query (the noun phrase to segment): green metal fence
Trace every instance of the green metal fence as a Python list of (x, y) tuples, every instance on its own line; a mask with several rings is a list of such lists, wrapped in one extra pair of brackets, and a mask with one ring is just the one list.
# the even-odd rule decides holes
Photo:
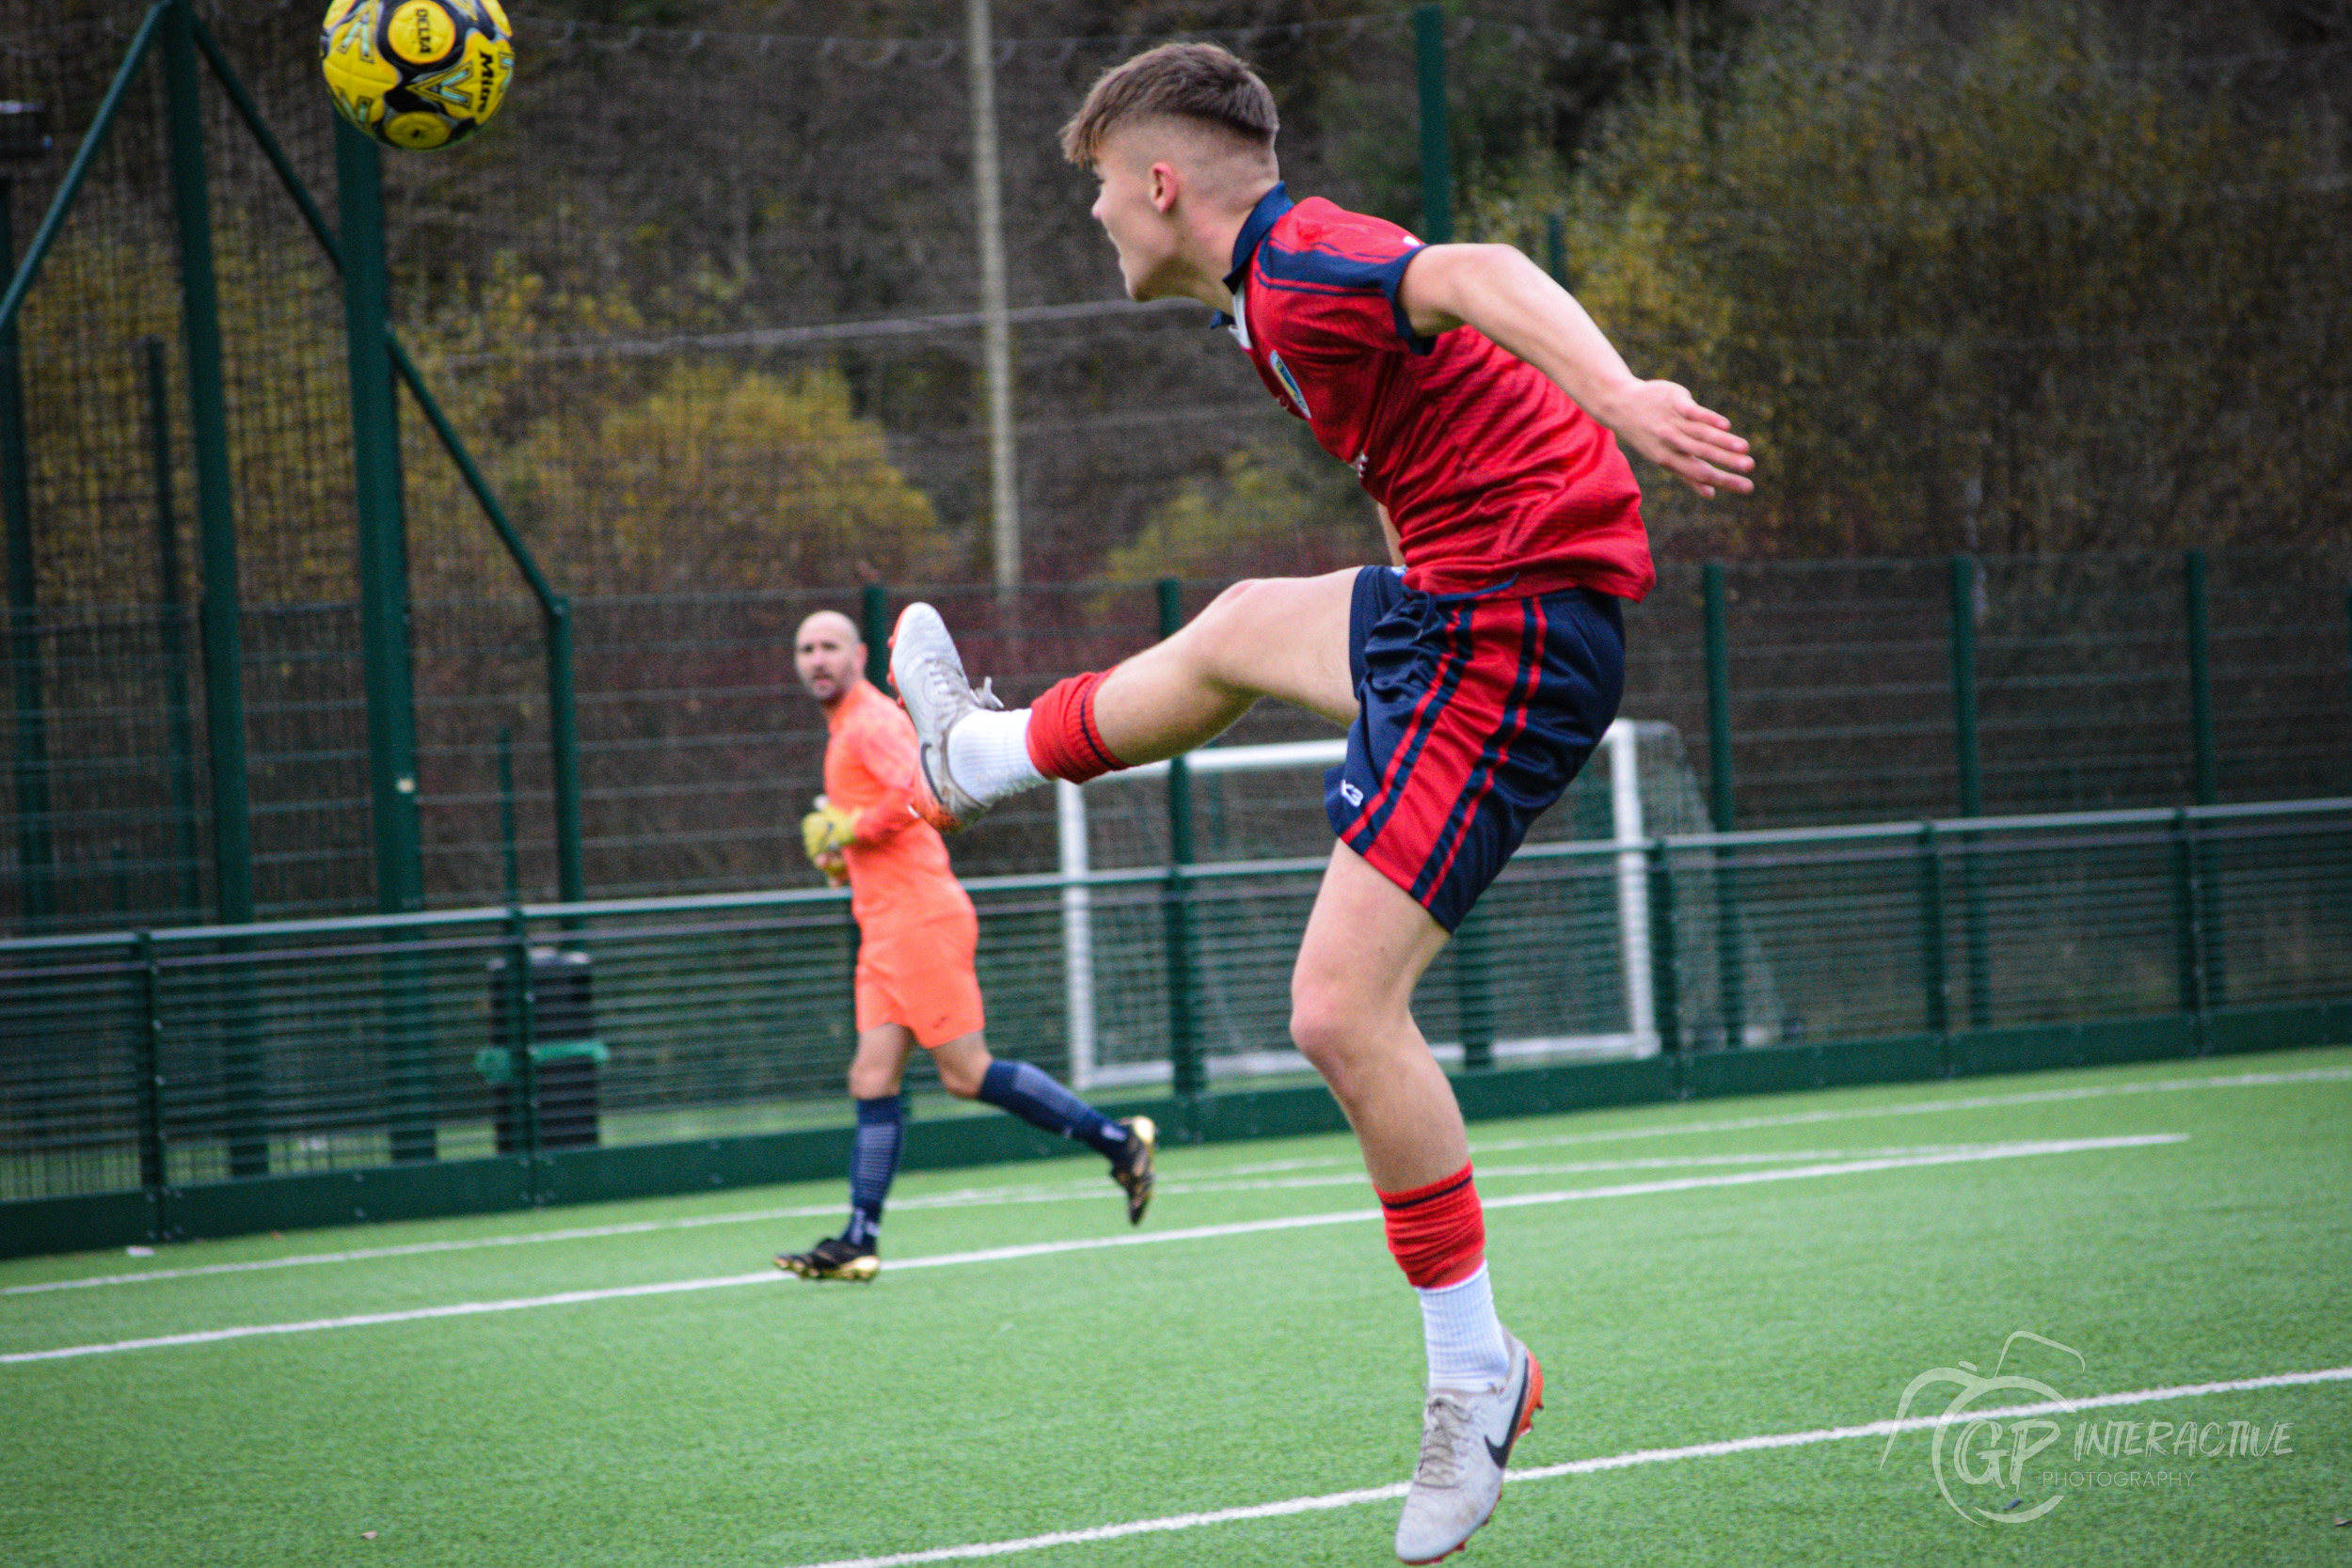
[[(337, 130), (316, 79), (313, 20), (280, 6), (102, 3), (0, 17), (0, 97), (46, 103), (55, 147), (0, 166), (0, 250), (42, 258), (0, 300), (0, 507), (8, 521), (8, 722), (0, 728), (0, 931), (27, 934), (481, 904), (501, 891), (496, 736), (516, 736), (522, 885), (548, 899), (767, 889), (806, 878), (787, 827), (818, 786), (822, 727), (792, 684), (786, 640), (816, 605), (901, 605), (926, 572), (978, 669), (1015, 699), (1136, 650), (1163, 624), (1153, 583), (1081, 581), (1242, 447), (1278, 478), (1296, 433), (1192, 314), (1110, 299), (1102, 242), (1053, 150), (1053, 133), (1095, 72), (1137, 44), (1065, 7), (1006, 26), (997, 70), (1007, 175), (1024, 214), (1011, 245), (1025, 587), (983, 587), (992, 482), (968, 268), (974, 249), (961, 44), (522, 22), (527, 78), (492, 134), (436, 157), (383, 160)], [(1660, 590), (1631, 615), (1627, 714), (1679, 735), (1721, 828), (2290, 799), (2352, 791), (2343, 563), (2317, 551), (1728, 563), (1710, 569), (1668, 546)], [(1474, 215), (1470, 166), (1517, 154), (1490, 142), (1498, 107), (1558, 96), (1563, 67), (1689, 64), (1687, 54), (1570, 36), (1540, 6), (1397, 8), (1226, 33), (1289, 91), (1321, 84), (1340, 96), (1285, 129), (1284, 166), (1295, 186), (1417, 221), (1433, 237)], [(1328, 568), (1375, 547), (1361, 497), (1343, 477), (1304, 498), (1296, 558), (1258, 550), (1260, 567)], [(808, 412), (837, 390), (830, 423), (756, 431), (726, 464), (660, 443), (748, 388)], [(1021, 806), (957, 847), (967, 873), (1020, 875), (1054, 864), (1051, 813)], [(1804, 385), (1916, 344), (1776, 343)], [(644, 549), (696, 518), (754, 513), (769, 529)], [(868, 481), (925, 545), (891, 554), (862, 505)], [(2052, 385), (2137, 380), (2086, 345)], [(1313, 721), (1267, 710), (1236, 741), (1302, 738)], [(1937, 430), (1871, 426), (1876, 445), (1934, 451)], [(650, 443), (644, 491), (602, 482)], [(2103, 506), (2158, 504), (2106, 469)], [(1360, 106), (1414, 104), (1421, 135)], [(1199, 580), (1178, 595), (1194, 611), (1221, 583)]]
[[(2217, 552), (2207, 558), (2203, 657), (2197, 660), (2185, 556), (1666, 565), (1658, 592), (1629, 614), (1628, 716), (1673, 725), (1719, 827), (1760, 828), (1926, 816), (2167, 806), (2352, 793), (2352, 702), (2344, 590), (2328, 562), (2291, 552)], [(602, 897), (760, 889), (811, 882), (792, 826), (821, 784), (822, 719), (790, 674), (789, 638), (800, 617), (818, 606), (898, 608), (918, 594), (936, 599), (963, 634), (968, 662), (1017, 703), (1063, 674), (1113, 662), (1159, 635), (1159, 594), (1152, 583), (1037, 585), (1009, 598), (971, 587), (588, 598), (566, 607), (577, 677), (579, 886)], [(0, 783), (0, 928), (22, 932), (190, 923), (215, 903), (200, 659), (190, 615), (168, 608), (42, 611), (37, 639), (45, 722), (41, 832), (53, 871), (45, 927), (27, 905), (23, 751)], [(358, 912), (377, 904), (360, 613), (349, 604), (250, 607), (245, 613), (243, 667), (257, 911), (279, 918)], [(424, 894), (437, 907), (493, 900), (501, 889), (495, 736), (505, 726), (516, 736), (520, 868), (531, 896), (555, 898), (564, 890), (542, 608), (518, 599), (414, 605), (418, 806)], [(1051, 805), (1041, 797), (1017, 802), (954, 847), (966, 874), (1038, 873), (1056, 865)], [(1237, 744), (1328, 735), (1312, 718), (1268, 705), (1227, 737)], [(1220, 584), (1184, 584), (1179, 606), (1195, 612)], [(1722, 585), (1714, 635), (1706, 610), (1708, 573)]]
[[(0, 1252), (97, 1243), (128, 1224), (163, 1237), (819, 1174), (838, 1150), (853, 949), (843, 894), (806, 890), (14, 940), (0, 949)], [(1416, 1006), (1476, 1114), (1523, 1112), (1607, 1091), (1620, 1097), (2026, 1068), (2083, 1059), (2089, 1039), (2123, 1057), (2319, 1042), (2352, 1027), (2352, 799), (1531, 846), (1514, 863), (1424, 981)], [(1287, 1041), (1288, 971), (1322, 863), (1300, 859), (977, 879), (982, 975), (997, 1050), (1103, 1083), (1172, 1082), (1169, 1125), (1209, 1136), (1329, 1122), (1319, 1087), (1271, 1118), (1235, 1112), (1267, 1077), (1301, 1069)], [(993, 1119), (952, 1119), (964, 1157), (985, 1154)], [(1072, 1061), (1074, 1006), (1093, 1007), (1091, 1060)], [(1091, 944), (1072, 948), (1073, 889), (1083, 887)], [(1087, 951), (1088, 987), (1072, 987), (1072, 952)]]

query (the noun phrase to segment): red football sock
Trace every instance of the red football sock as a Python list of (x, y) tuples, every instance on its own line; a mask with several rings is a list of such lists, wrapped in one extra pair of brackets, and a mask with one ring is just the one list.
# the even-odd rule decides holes
[(1046, 777), (1080, 784), (1128, 766), (1111, 754), (1096, 727), (1093, 711), (1097, 689), (1110, 672), (1094, 672), (1061, 680), (1032, 703), (1026, 739), (1031, 763)]
[(1467, 1163), (1459, 1171), (1438, 1181), (1401, 1193), (1380, 1193), (1388, 1244), (1411, 1285), (1433, 1290), (1458, 1283), (1473, 1275), (1485, 1260), (1483, 1210), (1474, 1185), (1472, 1166)]

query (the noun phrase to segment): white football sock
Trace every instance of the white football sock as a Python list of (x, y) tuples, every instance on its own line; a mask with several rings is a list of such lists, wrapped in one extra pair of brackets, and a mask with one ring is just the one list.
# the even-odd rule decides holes
[(957, 785), (986, 804), (1049, 782), (1032, 764), (1026, 739), (1031, 709), (1006, 711), (980, 709), (970, 712), (955, 723), (947, 737), (947, 768)]
[(1417, 1288), (1423, 1315), (1429, 1382), (1433, 1386), (1482, 1389), (1502, 1383), (1509, 1376), (1510, 1356), (1493, 1304), (1487, 1266), (1483, 1262), (1472, 1275), (1452, 1286), (1430, 1289)]

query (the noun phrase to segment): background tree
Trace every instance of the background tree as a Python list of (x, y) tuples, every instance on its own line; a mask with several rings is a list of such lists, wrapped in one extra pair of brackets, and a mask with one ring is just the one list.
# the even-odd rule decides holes
[(1703, 530), (1709, 547), (1778, 554), (1922, 553), (1955, 548), (2072, 550), (2187, 544), (2309, 542), (2341, 535), (2339, 487), (2352, 461), (2352, 377), (2338, 348), (2352, 309), (2340, 121), (2288, 114), (2215, 63), (2137, 54), (2094, 8), (2029, 4), (1949, 24), (1921, 7), (1804, 8), (1778, 16), (1712, 84), (1661, 83), (1625, 106), (1573, 174), (1540, 154), (1482, 187), (1475, 207), (1483, 228), (1530, 243), (1541, 211), (1565, 212), (1573, 285), (1650, 372), (1684, 378), (1756, 436), (1765, 473), (1755, 500), (1705, 512), (1662, 484), (1650, 484), (1652, 525), (1662, 534)]

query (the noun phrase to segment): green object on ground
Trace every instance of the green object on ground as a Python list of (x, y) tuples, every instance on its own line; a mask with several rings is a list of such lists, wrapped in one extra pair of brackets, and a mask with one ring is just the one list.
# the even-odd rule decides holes
[[(543, 1069), (551, 1063), (585, 1060), (600, 1066), (610, 1060), (611, 1051), (601, 1040), (587, 1038), (540, 1044), (532, 1047), (532, 1059), (536, 1066)], [(515, 1053), (510, 1049), (491, 1047), (479, 1050), (473, 1057), (473, 1066), (478, 1075), (490, 1085), (502, 1086), (512, 1085), (516, 1075)]]

